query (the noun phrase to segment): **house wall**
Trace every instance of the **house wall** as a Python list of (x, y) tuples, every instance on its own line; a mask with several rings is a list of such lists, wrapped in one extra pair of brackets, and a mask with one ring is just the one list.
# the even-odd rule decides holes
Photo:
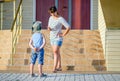
[(23, 0), (23, 22), (22, 20), (23, 25), (23, 29), (31, 29), (32, 28), (33, 18), (33, 1), (35, 0)]
[[(107, 0), (105, 2), (102, 0), (100, 0), (99, 2), (98, 11), (99, 9), (98, 14), (98, 24), (101, 36), (103, 48), (104, 48), (104, 52), (106, 61), (107, 71), (120, 71), (120, 30), (115, 28), (115, 27), (115, 23), (113, 27), (109, 27), (110, 24), (111, 26), (114, 24), (108, 23), (108, 22), (107, 18), (108, 18), (114, 17), (113, 18), (113, 21), (117, 19), (114, 19), (116, 17), (110, 16), (114, 14), (109, 15), (111, 14), (108, 15), (107, 14), (108, 14), (108, 11), (111, 5), (106, 5), (107, 1), (106, 3)], [(113, 7), (115, 8), (117, 6), (112, 6)], [(115, 29), (108, 29), (110, 28), (114, 28)], [(109, 12), (113, 12), (111, 11), (113, 10), (109, 11)], [(111, 22), (111, 21), (112, 20), (108, 21)], [(120, 27), (116, 27), (119, 28), (120, 28)], [(116, 13), (115, 11), (114, 13)], [(107, 15), (107, 17), (105, 16)], [(117, 23), (116, 25), (118, 25)], [(108, 2), (109, 4), (109, 1)]]
[(91, 18), (92, 22), (91, 20), (91, 27), (92, 25), (91, 29), (94, 30), (98, 29), (98, 1), (100, 0), (91, 0), (91, 16), (92, 20)]
[[(2, 24), (3, 24), (2, 29), (10, 29), (11, 27), (11, 26), (13, 19), (13, 2), (6, 2), (8, 3), (3, 3), (3, 10), (2, 8), (3, 12), (2, 10), (3, 15), (2, 13), (2, 19), (0, 15), (0, 17), (2, 20), (3, 21)], [(1, 24), (1, 23), (0, 23), (0, 24)]]
[(107, 30), (106, 35), (106, 55), (107, 69), (109, 71), (120, 71), (120, 30)]

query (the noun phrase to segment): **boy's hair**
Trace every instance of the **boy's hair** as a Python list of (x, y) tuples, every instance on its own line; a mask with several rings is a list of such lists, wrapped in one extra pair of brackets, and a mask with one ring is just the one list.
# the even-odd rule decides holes
[(32, 31), (35, 32), (40, 32), (42, 26), (42, 22), (41, 21), (38, 21), (34, 22), (34, 23), (32, 27)]

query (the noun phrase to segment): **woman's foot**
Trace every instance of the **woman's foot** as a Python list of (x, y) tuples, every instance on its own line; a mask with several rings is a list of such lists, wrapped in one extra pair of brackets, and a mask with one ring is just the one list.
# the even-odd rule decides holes
[(55, 70), (59, 71), (62, 71), (62, 68), (58, 68)]
[(57, 73), (57, 70), (56, 69), (51, 72), (56, 73)]

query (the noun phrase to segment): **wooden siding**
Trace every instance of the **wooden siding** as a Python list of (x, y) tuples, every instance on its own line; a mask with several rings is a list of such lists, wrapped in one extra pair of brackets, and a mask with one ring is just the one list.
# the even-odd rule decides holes
[(106, 56), (107, 60), (106, 58), (107, 63), (107, 67), (108, 71), (120, 71), (120, 30), (108, 30), (106, 33), (106, 54), (107, 58)]
[(23, 25), (23, 29), (31, 29), (33, 21), (33, 0), (23, 0), (23, 22), (22, 20)]
[(1, 28), (6, 29), (10, 29), (11, 27), (11, 26), (13, 19), (13, 2), (9, 2), (7, 3), (3, 3), (3, 19), (2, 17), (3, 21), (3, 27)]
[(91, 25), (92, 23), (92, 29), (94, 30), (98, 29), (98, 1), (100, 0), (91, 0), (93, 5), (91, 5), (93, 9), (92, 8), (92, 13), (93, 17), (92, 15), (92, 20)]

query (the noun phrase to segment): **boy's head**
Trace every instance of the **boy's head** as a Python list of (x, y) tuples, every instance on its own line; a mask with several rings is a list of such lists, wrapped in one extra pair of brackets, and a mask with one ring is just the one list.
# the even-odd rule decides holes
[(32, 29), (33, 27), (33, 32), (40, 32), (42, 26), (42, 22), (38, 21), (37, 21), (33, 24)]

